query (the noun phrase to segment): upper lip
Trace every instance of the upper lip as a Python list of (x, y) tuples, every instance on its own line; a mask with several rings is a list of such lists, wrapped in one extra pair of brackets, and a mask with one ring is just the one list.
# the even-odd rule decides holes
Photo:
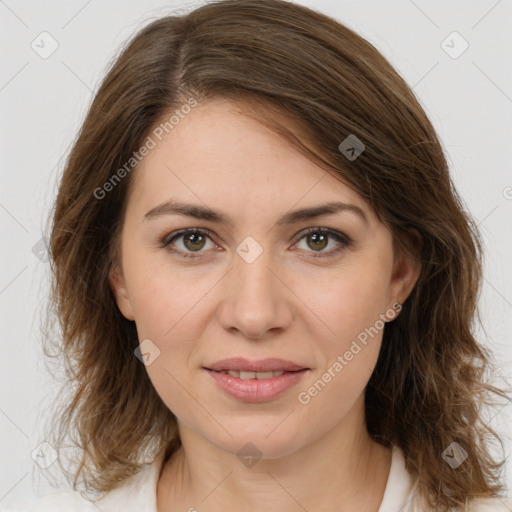
[(230, 370), (237, 371), (250, 371), (255, 372), (278, 371), (296, 371), (308, 368), (290, 361), (276, 358), (270, 358), (259, 360), (250, 360), (243, 358), (230, 358), (215, 362), (205, 368), (216, 371)]

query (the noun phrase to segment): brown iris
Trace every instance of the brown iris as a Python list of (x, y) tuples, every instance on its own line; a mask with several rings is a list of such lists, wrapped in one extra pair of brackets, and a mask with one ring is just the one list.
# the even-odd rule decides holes
[[(327, 246), (328, 240), (328, 235), (321, 233), (312, 233), (314, 234), (307, 235), (308, 244), (311, 248), (318, 249), (320, 250), (325, 248)], [(312, 245), (308, 242), (312, 240), (313, 240), (313, 245)]]
[(193, 233), (191, 234), (186, 234), (183, 238), (183, 242), (186, 248), (191, 251), (196, 251), (202, 249), (205, 243), (205, 236), (200, 233)]

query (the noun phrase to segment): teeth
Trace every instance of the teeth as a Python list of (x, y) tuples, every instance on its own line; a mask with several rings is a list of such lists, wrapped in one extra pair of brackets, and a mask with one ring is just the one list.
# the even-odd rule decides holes
[(228, 374), (231, 376), (245, 380), (256, 379), (260, 380), (267, 379), (278, 376), (282, 375), (285, 371), (276, 371), (260, 372), (242, 371), (238, 371), (230, 370), (228, 371), (224, 370), (219, 373)]
[[(270, 371), (266, 372), (257, 372), (256, 375), (256, 379), (266, 379), (274, 377), (274, 372)], [(276, 372), (275, 373), (281, 374), (284, 372)]]

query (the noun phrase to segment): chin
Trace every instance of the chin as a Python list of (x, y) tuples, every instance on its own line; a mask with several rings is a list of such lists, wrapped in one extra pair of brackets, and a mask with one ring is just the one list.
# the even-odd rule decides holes
[(240, 457), (251, 456), (258, 458), (274, 459), (284, 457), (298, 450), (301, 446), (301, 441), (295, 431), (290, 431), (290, 428), (284, 428), (282, 424), (278, 426), (282, 418), (278, 421), (272, 422), (265, 422), (265, 427), (256, 424), (237, 423), (237, 425), (229, 424), (225, 424), (225, 429), (232, 434), (233, 438), (222, 429), (220, 436), (211, 437), (205, 436), (209, 441), (220, 449), (226, 452)]

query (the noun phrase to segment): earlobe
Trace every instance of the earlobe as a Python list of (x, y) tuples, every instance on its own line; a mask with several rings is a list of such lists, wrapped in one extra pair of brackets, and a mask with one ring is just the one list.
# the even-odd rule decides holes
[(129, 320), (134, 320), (135, 318), (132, 305), (125, 282), (124, 276), (119, 264), (115, 264), (110, 273), (109, 284), (115, 297), (117, 305), (123, 316)]

